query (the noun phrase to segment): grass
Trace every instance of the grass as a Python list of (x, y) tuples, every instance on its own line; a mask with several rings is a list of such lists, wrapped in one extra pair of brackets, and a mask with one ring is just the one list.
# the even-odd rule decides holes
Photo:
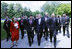
[(1, 20), (1, 22), (4, 22), (4, 20)]
[(3, 24), (5, 23), (1, 23), (1, 40), (5, 39), (7, 36), (7, 34), (3, 28)]

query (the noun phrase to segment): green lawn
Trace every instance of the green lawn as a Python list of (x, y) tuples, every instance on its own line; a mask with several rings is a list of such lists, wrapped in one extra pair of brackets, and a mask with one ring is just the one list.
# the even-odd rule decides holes
[(1, 20), (1, 22), (4, 22), (4, 20)]
[(3, 28), (3, 24), (5, 23), (1, 23), (1, 40), (5, 39), (7, 36), (5, 35), (7, 35), (4, 29)]

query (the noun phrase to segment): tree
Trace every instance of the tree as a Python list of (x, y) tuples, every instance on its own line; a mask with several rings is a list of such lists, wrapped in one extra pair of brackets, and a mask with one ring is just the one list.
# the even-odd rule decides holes
[(45, 3), (41, 8), (43, 12), (48, 12), (49, 16), (50, 15), (54, 12), (55, 14), (56, 10), (56, 9), (60, 3), (61, 2), (55, 1), (49, 1)]
[(3, 19), (6, 15), (7, 17), (7, 10), (8, 4), (3, 2), (2, 4), (1, 2), (1, 16)]
[(15, 14), (14, 9), (14, 4), (12, 3), (13, 4), (9, 4), (7, 12), (7, 17), (8, 15), (11, 19)]
[(14, 9), (15, 15), (13, 16), (17, 17), (21, 17), (23, 13), (23, 9), (21, 5), (19, 4), (15, 4)]
[(71, 4), (67, 3), (68, 4), (60, 4), (57, 9), (56, 13), (59, 15), (63, 15), (61, 14), (66, 13), (71, 17)]
[(40, 13), (37, 9), (34, 13), (33, 11), (33, 16), (36, 16), (36, 14), (40, 14)]
[(32, 12), (29, 8), (28, 10), (26, 6), (23, 10), (23, 12), (24, 10), (23, 15), (26, 15), (28, 18), (31, 14), (32, 16)]

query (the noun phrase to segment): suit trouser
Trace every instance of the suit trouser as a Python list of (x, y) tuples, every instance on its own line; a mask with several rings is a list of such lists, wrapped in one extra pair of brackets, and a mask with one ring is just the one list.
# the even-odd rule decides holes
[(53, 32), (54, 42), (54, 46), (56, 49), (56, 39), (57, 41), (56, 36), (57, 35), (56, 32), (57, 34), (56, 28)]
[(61, 34), (61, 25), (58, 25), (58, 29), (60, 32)]
[(44, 34), (44, 36), (46, 39), (47, 41), (48, 35), (48, 31), (46, 27)]
[(54, 37), (54, 47), (56, 47), (56, 34)]
[(52, 42), (53, 30), (50, 29), (50, 42)]
[(7, 42), (11, 36), (9, 30), (6, 30), (7, 34)]
[(28, 39), (29, 45), (30, 47), (33, 42), (34, 34), (34, 32), (32, 31), (27, 31)]
[(37, 32), (37, 37), (38, 45), (40, 45), (41, 40), (42, 36), (42, 32)]
[(69, 36), (69, 25), (65, 25), (67, 26), (63, 26), (63, 35), (65, 35), (65, 28), (67, 32), (67, 36)]
[(21, 29), (21, 35), (23, 39), (24, 36), (24, 29)]
[(59, 28), (60, 34), (61, 32), (61, 26), (60, 24)]

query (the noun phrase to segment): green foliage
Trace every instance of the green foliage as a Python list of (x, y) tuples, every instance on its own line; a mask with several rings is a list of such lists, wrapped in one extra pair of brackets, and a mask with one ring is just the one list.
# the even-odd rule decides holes
[(61, 4), (60, 2), (56, 1), (48, 1), (41, 7), (42, 11), (43, 12), (39, 12), (38, 10), (34, 12), (33, 12), (29, 9), (25, 7), (24, 9), (21, 5), (22, 4), (12, 4), (14, 3), (9, 4), (2, 2), (1, 5), (1, 18), (5, 18), (5, 16), (9, 16), (11, 19), (14, 15), (16, 17), (20, 17), (25, 15), (29, 17), (31, 15), (36, 16), (36, 14), (40, 14), (38, 13), (42, 14), (43, 17), (44, 15), (45, 14), (43, 13), (48, 12), (49, 16), (50, 15), (53, 13), (60, 15), (64, 14), (62, 13), (67, 13), (71, 18), (71, 4)]
[(52, 2), (54, 1), (49, 1), (45, 3), (41, 8), (43, 11), (44, 12), (48, 12), (50, 16), (53, 12), (57, 15), (58, 13), (58, 15), (62, 15), (63, 13), (67, 13), (71, 18), (71, 4), (67, 3), (65, 3), (63, 4), (57, 1)]
[(7, 10), (8, 4), (3, 2), (2, 4), (1, 2), (1, 17), (4, 18), (7, 14)]
[(53, 12), (56, 13), (56, 9), (60, 3), (61, 2), (53, 1), (55, 2), (51, 1), (49, 1), (45, 3), (41, 8), (43, 11), (44, 12), (48, 12), (48, 13), (50, 16)]
[(6, 32), (3, 28), (4, 23), (1, 23), (1, 40), (5, 39), (7, 37), (7, 33)]
[(9, 4), (7, 12), (7, 17), (8, 15), (11, 19), (13, 17), (15, 13), (14, 12), (14, 4)]
[(56, 14), (62, 15), (63, 13), (67, 13), (70, 17), (71, 15), (71, 4), (60, 4), (58, 7), (56, 12), (58, 13)]

